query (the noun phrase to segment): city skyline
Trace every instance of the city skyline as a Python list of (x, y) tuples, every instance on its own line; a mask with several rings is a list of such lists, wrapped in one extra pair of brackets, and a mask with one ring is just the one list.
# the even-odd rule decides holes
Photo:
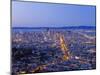
[(95, 6), (78, 5), (64, 4), (47, 3), (29, 2), (24, 2), (16, 1), (12, 1), (12, 27), (62, 27), (66, 26), (64, 27), (71, 26), (95, 26), (96, 22), (95, 23), (95, 19), (96, 15), (95, 17), (96, 10), (95, 12), (96, 9)]

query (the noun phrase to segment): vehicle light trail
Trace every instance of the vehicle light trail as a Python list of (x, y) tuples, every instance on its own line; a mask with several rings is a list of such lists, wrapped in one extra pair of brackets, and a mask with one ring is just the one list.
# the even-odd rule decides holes
[(69, 58), (68, 46), (67, 45), (65, 42), (64, 36), (60, 35), (59, 37), (60, 43), (60, 47), (64, 55), (63, 55), (62, 59), (64, 60), (68, 60)]
[[(67, 51), (69, 50), (67, 44), (65, 42), (64, 36), (63, 35), (59, 35), (59, 39), (61, 51), (62, 51), (63, 55), (61, 59), (62, 59), (61, 62), (64, 61), (68, 60), (70, 55), (71, 54)], [(51, 61), (53, 62), (43, 65), (41, 65), (37, 67), (33, 70), (30, 72), (34, 73), (40, 71), (41, 71), (46, 68), (46, 66), (50, 65), (54, 64), (53, 65), (57, 63), (56, 61)]]

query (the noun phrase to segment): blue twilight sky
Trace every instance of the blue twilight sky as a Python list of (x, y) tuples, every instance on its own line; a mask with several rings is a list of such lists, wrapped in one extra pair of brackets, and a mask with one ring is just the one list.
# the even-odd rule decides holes
[(58, 4), (44, 3), (28, 2), (22, 2), (16, 1), (12, 1), (12, 26), (15, 27), (56, 27), (71, 26), (95, 26), (95, 12), (96, 14), (95, 8), (96, 10), (95, 6), (88, 6), (78, 5), (62, 4)]

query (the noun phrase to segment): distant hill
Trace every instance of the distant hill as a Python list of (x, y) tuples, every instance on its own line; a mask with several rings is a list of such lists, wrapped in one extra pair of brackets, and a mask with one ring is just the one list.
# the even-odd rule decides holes
[(67, 27), (11, 27), (14, 29), (96, 29), (96, 26), (69, 26)]

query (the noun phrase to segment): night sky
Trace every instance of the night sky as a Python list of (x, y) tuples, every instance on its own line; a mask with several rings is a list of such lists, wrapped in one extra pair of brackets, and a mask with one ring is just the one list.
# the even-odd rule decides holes
[(95, 6), (83, 5), (79, 5), (63, 4), (59, 4), (49, 3), (45, 3), (29, 2), (24, 2), (16, 1), (12, 1), (12, 26), (15, 27), (57, 27), (72, 26), (95, 26), (95, 12), (96, 14), (95, 8), (96, 10)]

